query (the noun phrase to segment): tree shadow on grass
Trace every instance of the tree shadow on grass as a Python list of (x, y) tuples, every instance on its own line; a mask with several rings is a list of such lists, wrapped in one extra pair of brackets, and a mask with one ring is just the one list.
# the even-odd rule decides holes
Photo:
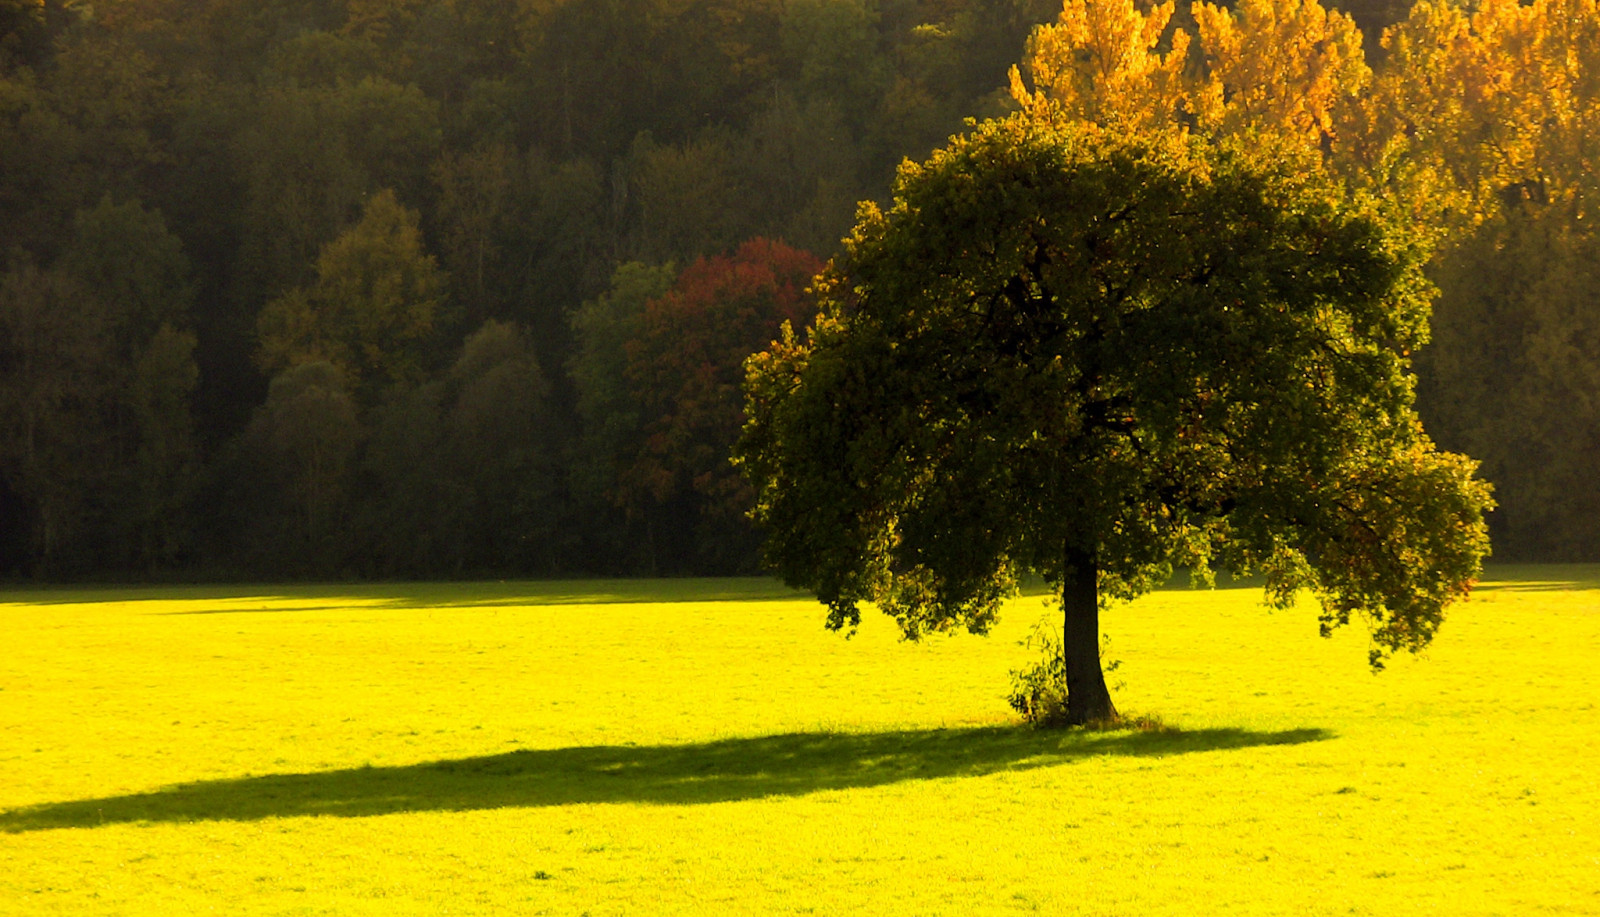
[(273, 775), (182, 784), (147, 793), (36, 805), (0, 813), (0, 832), (12, 833), (132, 822), (247, 821), (277, 817), (318, 816), (358, 817), (397, 813), (612, 803), (691, 805), (884, 785), (903, 781), (975, 776), (1063, 765), (1098, 756), (1150, 757), (1319, 741), (1333, 737), (1330, 731), (1314, 728), (1267, 732), (1238, 729), (1133, 732), (1037, 731), (1022, 726), (867, 733), (802, 733), (671, 746), (599, 746), (525, 751), (396, 767), (371, 767), (312, 773)]

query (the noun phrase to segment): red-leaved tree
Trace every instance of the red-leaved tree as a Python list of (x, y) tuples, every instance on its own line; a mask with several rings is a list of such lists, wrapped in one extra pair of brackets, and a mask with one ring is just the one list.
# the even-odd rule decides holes
[(723, 568), (752, 563), (750, 531), (743, 514), (753, 503), (753, 493), (729, 463), (729, 453), (743, 426), (743, 362), (750, 354), (768, 346), (786, 320), (798, 327), (809, 323), (816, 311), (807, 287), (823, 263), (813, 255), (778, 241), (759, 238), (744, 242), (732, 256), (703, 257), (686, 268), (666, 295), (647, 303), (637, 335), (627, 346), (627, 380), (640, 408), (643, 438), (635, 460), (622, 474), (619, 491), (628, 505), (654, 512), (659, 522), (696, 545), (695, 556), (681, 559), (702, 567)]

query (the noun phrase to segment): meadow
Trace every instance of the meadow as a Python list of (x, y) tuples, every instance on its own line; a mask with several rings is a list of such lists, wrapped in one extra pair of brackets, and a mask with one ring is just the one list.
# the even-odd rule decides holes
[(1494, 568), (1469, 603), (1455, 608), (1431, 651), (1371, 674), (1359, 630), (1319, 639), (1312, 609), (1269, 612), (1256, 589), (1163, 590), (1104, 614), (1120, 709), (1160, 718), (1169, 730), (1039, 732), (1020, 725), (1003, 701), (1008, 671), (1032, 660), (1019, 641), (1048, 608), (1041, 596), (1016, 599), (993, 634), (901, 642), (891, 620), (870, 612), (854, 639), (826, 632), (817, 603), (764, 580), (14, 590), (0, 595), (0, 914), (1032, 914), (1600, 914), (1600, 566)]

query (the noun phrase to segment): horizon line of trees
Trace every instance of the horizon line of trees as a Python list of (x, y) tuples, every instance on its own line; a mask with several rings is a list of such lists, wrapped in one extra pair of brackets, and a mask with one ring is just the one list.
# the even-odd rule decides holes
[(0, 572), (0, 577), (378, 576), (382, 577), (753, 572), (757, 536), (743, 516), (751, 495), (726, 458), (740, 427), (741, 360), (814, 311), (807, 287), (851, 224), (858, 200), (882, 199), (899, 160), (921, 157), (972, 118), (1027, 104), (1065, 106), (1092, 120), (1162, 120), (1196, 132), (1252, 132), (1319, 157), (1357, 192), (1408, 208), (1436, 251), (1435, 342), (1420, 354), (1422, 416), (1441, 445), (1479, 457), (1502, 505), (1492, 521), (1498, 557), (1557, 560), (1600, 559), (1600, 290), (1600, 247), (1589, 211), (1600, 173), (1600, 22), (1593, 0), (1489, 0), (1475, 7), (1375, 2), (1326, 11), (1313, 0), (1243, 0), (1231, 6), (1028, 0), (524, 0), (513, 5), (472, 0), (130, 0), (102, 8), (55, 0), (0, 0)]

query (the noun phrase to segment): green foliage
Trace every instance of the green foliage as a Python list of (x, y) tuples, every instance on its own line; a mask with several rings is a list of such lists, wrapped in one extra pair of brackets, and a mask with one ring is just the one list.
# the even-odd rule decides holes
[(1593, 522), (1600, 517), (1600, 477), (1595, 474), (1593, 457), (1600, 452), (1600, 318), (1594, 307), (1596, 290), (1600, 290), (1600, 240), (1560, 207), (1529, 204), (1486, 223), (1444, 257), (1439, 268), (1444, 291), (1435, 325), (1436, 346), (1424, 352), (1422, 407), (1441, 440), (1482, 457), (1486, 477), (1495, 482), (1499, 508), (1491, 520), (1498, 555), (1513, 558), (1538, 557), (1576, 559), (1600, 556), (1600, 534)]
[(74, 237), (59, 266), (115, 310), (119, 334), (126, 346), (142, 344), (164, 326), (187, 326), (193, 294), (189, 263), (180, 240), (169, 232), (163, 216), (135, 201), (118, 204), (107, 194), (94, 208), (77, 211), (74, 221)]
[[(272, 507), (285, 489), (252, 483), (242, 433), (268, 394), (270, 376), (311, 361), (338, 365), (363, 424), (429, 386), (448, 388), (448, 355), (490, 320), (517, 326), (539, 371), (541, 454), (556, 454), (602, 430), (643, 432), (631, 408), (614, 421), (597, 418), (592, 382), (566, 379), (567, 366), (589, 364), (571, 318), (628, 261), (694, 263), (763, 236), (824, 254), (836, 247), (854, 212), (904, 153), (921, 154), (994, 91), (1042, 4), (994, 0), (787, 3), (780, 0), (626, 0), (602, 4), (539, 0), (526, 4), (202, 0), (179, 9), (166, 0), (131, 0), (100, 8), (56, 0), (0, 4), (0, 257), (68, 273), (108, 310), (101, 330), (115, 358), (96, 411), (116, 471), (84, 506), (80, 530), (106, 542), (185, 563), (185, 545), (293, 542), (302, 526)], [(634, 440), (622, 462), (570, 458), (539, 515), (563, 518), (580, 557), (612, 557), (611, 546), (646, 543), (629, 518), (594, 495), (615, 490), (641, 448)], [(408, 211), (400, 221), (428, 238), (444, 272), (427, 266), (428, 251), (364, 238), (383, 188)], [(354, 516), (378, 518), (390, 512), (380, 489), (358, 474), (347, 495)], [(661, 533), (669, 543), (699, 539), (689, 523)], [(595, 510), (572, 520), (564, 507), (569, 493)], [(279, 539), (262, 535), (262, 517), (288, 526)], [(189, 514), (203, 472), (206, 512)], [(384, 259), (333, 256), (390, 246)], [(169, 520), (161, 535), (138, 535), (157, 515)], [(192, 335), (193, 377), (178, 358)], [(687, 502), (667, 514), (692, 519)]]
[(163, 324), (150, 338), (139, 355), (126, 396), (136, 440), (126, 488), (130, 495), (123, 505), (127, 520), (128, 537), (145, 569), (171, 568), (186, 560), (192, 539), (186, 512), (194, 491), (200, 456), (191, 411), (192, 396), (199, 382), (199, 371), (192, 355), (197, 344), (194, 334)]
[(411, 88), (375, 76), (327, 87), (272, 86), (253, 93), (251, 118), (235, 135), (234, 150), (245, 191), (240, 221), (242, 234), (238, 283), (251, 295), (270, 297), (306, 280), (321, 248), (347, 228), (370, 199), (383, 196), (379, 189), (390, 189), (406, 201), (420, 198), (441, 139), (437, 103)]
[(355, 390), (367, 399), (387, 386), (420, 381), (432, 352), (433, 334), (442, 312), (445, 277), (423, 247), (417, 214), (401, 205), (390, 190), (368, 199), (360, 222), (323, 248), (317, 262), (317, 279), (313, 287), (296, 289), (267, 305), (258, 321), (262, 344), (260, 361), (264, 369), (273, 371), (310, 362), (331, 362), (348, 375)]
[(834, 99), (839, 106), (847, 123), (859, 132), (869, 121), (892, 76), (890, 64), (883, 55), (879, 40), (880, 4), (866, 0), (793, 0), (785, 4), (780, 34), (782, 48), (792, 74), (790, 79), (800, 99)]
[(47, 14), (47, 6), (44, 0), (3, 0), (0, 4), (0, 75), (15, 67), (35, 65), (45, 57), (50, 41), (50, 31)]
[(257, 411), (243, 437), (244, 455), (240, 461), (258, 489), (256, 511), (245, 527), (245, 555), (253, 565), (327, 574), (338, 570), (345, 553), (341, 545), (347, 534), (346, 509), (358, 446), (365, 435), (345, 374), (340, 368), (326, 361), (298, 363), (274, 377), (265, 403)]
[(716, 253), (730, 249), (745, 235), (742, 224), (748, 217), (739, 204), (747, 192), (740, 186), (733, 150), (726, 140), (713, 134), (678, 146), (657, 146), (648, 135), (642, 135), (631, 152), (631, 191), (638, 210), (639, 237), (637, 247), (644, 261), (688, 260), (698, 253)]
[(565, 507), (560, 489), (563, 440), (554, 434), (548, 387), (525, 330), (514, 325), (491, 320), (468, 337), (451, 367), (436, 380), (400, 395), (373, 412), (373, 434), (361, 462), (368, 486), (358, 532), (364, 569), (379, 573), (419, 569), (452, 576), (502, 569), (549, 570), (558, 556), (560, 511)]
[(437, 216), (442, 226), (440, 246), (447, 269), (455, 279), (455, 293), (467, 313), (478, 319), (496, 312), (491, 284), (503, 247), (501, 243), (513, 215), (514, 194), (521, 165), (517, 151), (505, 144), (490, 144), (459, 154), (446, 149), (433, 164), (431, 174), (438, 191)]
[(640, 336), (647, 302), (668, 293), (678, 273), (673, 264), (655, 266), (630, 261), (617, 268), (608, 291), (582, 305), (572, 316), (575, 349), (568, 369), (576, 390), (576, 407), (580, 421), (580, 444), (572, 476), (577, 491), (593, 500), (604, 497), (640, 447), (642, 438), (641, 404), (627, 382), (628, 344)]
[(823, 310), (804, 340), (792, 333), (748, 363), (746, 428), (736, 456), (759, 493), (755, 519), (768, 530), (767, 557), (789, 584), (812, 589), (829, 605), (831, 627), (855, 626), (860, 601), (876, 601), (910, 637), (960, 626), (984, 632), (1024, 570), (1061, 585), (1084, 558), (1098, 571), (1101, 594), (1130, 598), (1167, 579), (1175, 565), (1264, 572), (1273, 600), (1286, 604), (1301, 587), (1316, 591), (1329, 629), (1360, 613), (1370, 620), (1375, 665), (1391, 651), (1427, 646), (1449, 605), (1469, 591), (1488, 546), (1481, 515), (1491, 502), (1469, 459), (1435, 450), (1414, 414), (1408, 354), (1426, 339), (1430, 292), (1417, 252), (1400, 230), (1357, 206), (1294, 160), (1258, 161), (1242, 149), (1044, 124), (1019, 116), (980, 125), (923, 164), (902, 166), (891, 208), (866, 207), (844, 253), (818, 283)]
[(166, 230), (162, 216), (135, 202), (116, 204), (107, 196), (95, 207), (75, 214), (72, 239), (52, 269), (43, 272), (26, 263), (16, 265), (4, 280), (5, 372), (0, 372), (0, 390), (12, 423), (10, 436), (0, 435), (0, 474), (29, 505), (27, 515), (13, 523), (35, 540), (41, 572), (55, 573), (99, 567), (151, 569), (179, 561), (186, 522), (182, 511), (198, 458), (189, 403), (199, 377), (192, 355), (196, 337), (187, 330), (192, 289), (181, 242)]
[[(307, 0), (127, 0), (92, 7), (74, 0), (0, 0), (0, 261), (66, 274), (101, 306), (107, 358), (93, 423), (110, 467), (86, 477), (62, 464), (62, 479), (97, 480), (75, 515), (86, 565), (121, 570), (151, 544), (133, 518), (169, 518), (161, 544), (232, 543), (182, 529), (250, 512), (185, 514), (196, 473), (249, 503), (250, 482), (219, 483), (240, 466), (225, 458), (287, 359), (251, 359), (305, 331), (289, 351), (342, 363), (361, 413), (379, 409), (390, 386), (413, 390), (444, 379), (451, 353), (490, 319), (521, 328), (547, 386), (549, 449), (640, 420), (598, 421), (565, 369), (586, 361), (571, 318), (628, 261), (693, 263), (762, 236), (826, 257), (835, 254), (861, 199), (882, 201), (897, 162), (923, 158), (963, 123), (1029, 100), (1003, 91), (1013, 62), (1059, 111), (1165, 112), (1170, 130), (1259, 138), (1281, 135), (1463, 252), (1455, 266), (1437, 262), (1445, 327), (1424, 368), (1426, 408), (1448, 446), (1483, 454), (1503, 497), (1494, 533), (1518, 556), (1589, 556), (1598, 527), (1581, 482), (1585, 409), (1561, 415), (1594, 367), (1576, 306), (1594, 289), (1581, 263), (1594, 176), (1595, 0), (1419, 4), (1411, 16), (1393, 2), (1339, 3), (1366, 33), (1365, 52), (1350, 21), (1314, 3), (1274, 0), (1184, 9), (1096, 0), (656, 0), (411, 3)], [(363, 333), (307, 332), (330, 309), (317, 301), (320, 255), (355, 226), (380, 189), (393, 189), (452, 281), (421, 339), (366, 341), (361, 359), (336, 354)], [(648, 540), (623, 513), (589, 498), (619, 487), (620, 464), (572, 460), (557, 493), (582, 495), (595, 510), (565, 524), (592, 559)], [(1538, 232), (1464, 238), (1511, 205), (1551, 209)], [(137, 395), (178, 413), (137, 423), (130, 378), (147, 361), (173, 391)], [(1499, 344), (1538, 324), (1538, 384)], [(196, 382), (171, 358), (190, 334)], [(661, 535), (669, 541), (697, 540), (692, 526)], [(351, 508), (378, 512), (358, 485)], [(1086, 84), (1049, 78), (1099, 69)], [(1523, 296), (1513, 274), (1548, 290)], [(143, 438), (168, 436), (183, 446), (152, 448)], [(159, 358), (145, 352), (168, 327)]]
[(771, 106), (753, 118), (740, 159), (746, 173), (743, 182), (755, 203), (755, 214), (767, 214), (759, 234), (782, 239), (802, 249), (817, 252), (832, 252), (852, 218), (856, 201), (868, 194), (856, 191), (853, 177), (861, 173), (862, 154), (850, 141), (851, 134), (838, 107), (825, 98), (801, 103), (790, 93), (779, 92)]
[(32, 71), (22, 70), (14, 74), (0, 73), (0, 149), (4, 154), (5, 169), (0, 169), (0, 220), (7, 228), (0, 254), (9, 261), (27, 254), (44, 257), (54, 253), (67, 237), (71, 214), (81, 201), (76, 162), (83, 138), (52, 106), (48, 88), (42, 88)]
[(103, 490), (108, 474), (108, 400), (113, 388), (107, 314), (104, 305), (66, 275), (22, 264), (0, 275), (0, 471), (9, 489), (27, 501), (28, 516), (7, 522), (27, 531), (35, 570), (48, 576), (72, 569), (73, 546), (94, 519), (94, 497)]

